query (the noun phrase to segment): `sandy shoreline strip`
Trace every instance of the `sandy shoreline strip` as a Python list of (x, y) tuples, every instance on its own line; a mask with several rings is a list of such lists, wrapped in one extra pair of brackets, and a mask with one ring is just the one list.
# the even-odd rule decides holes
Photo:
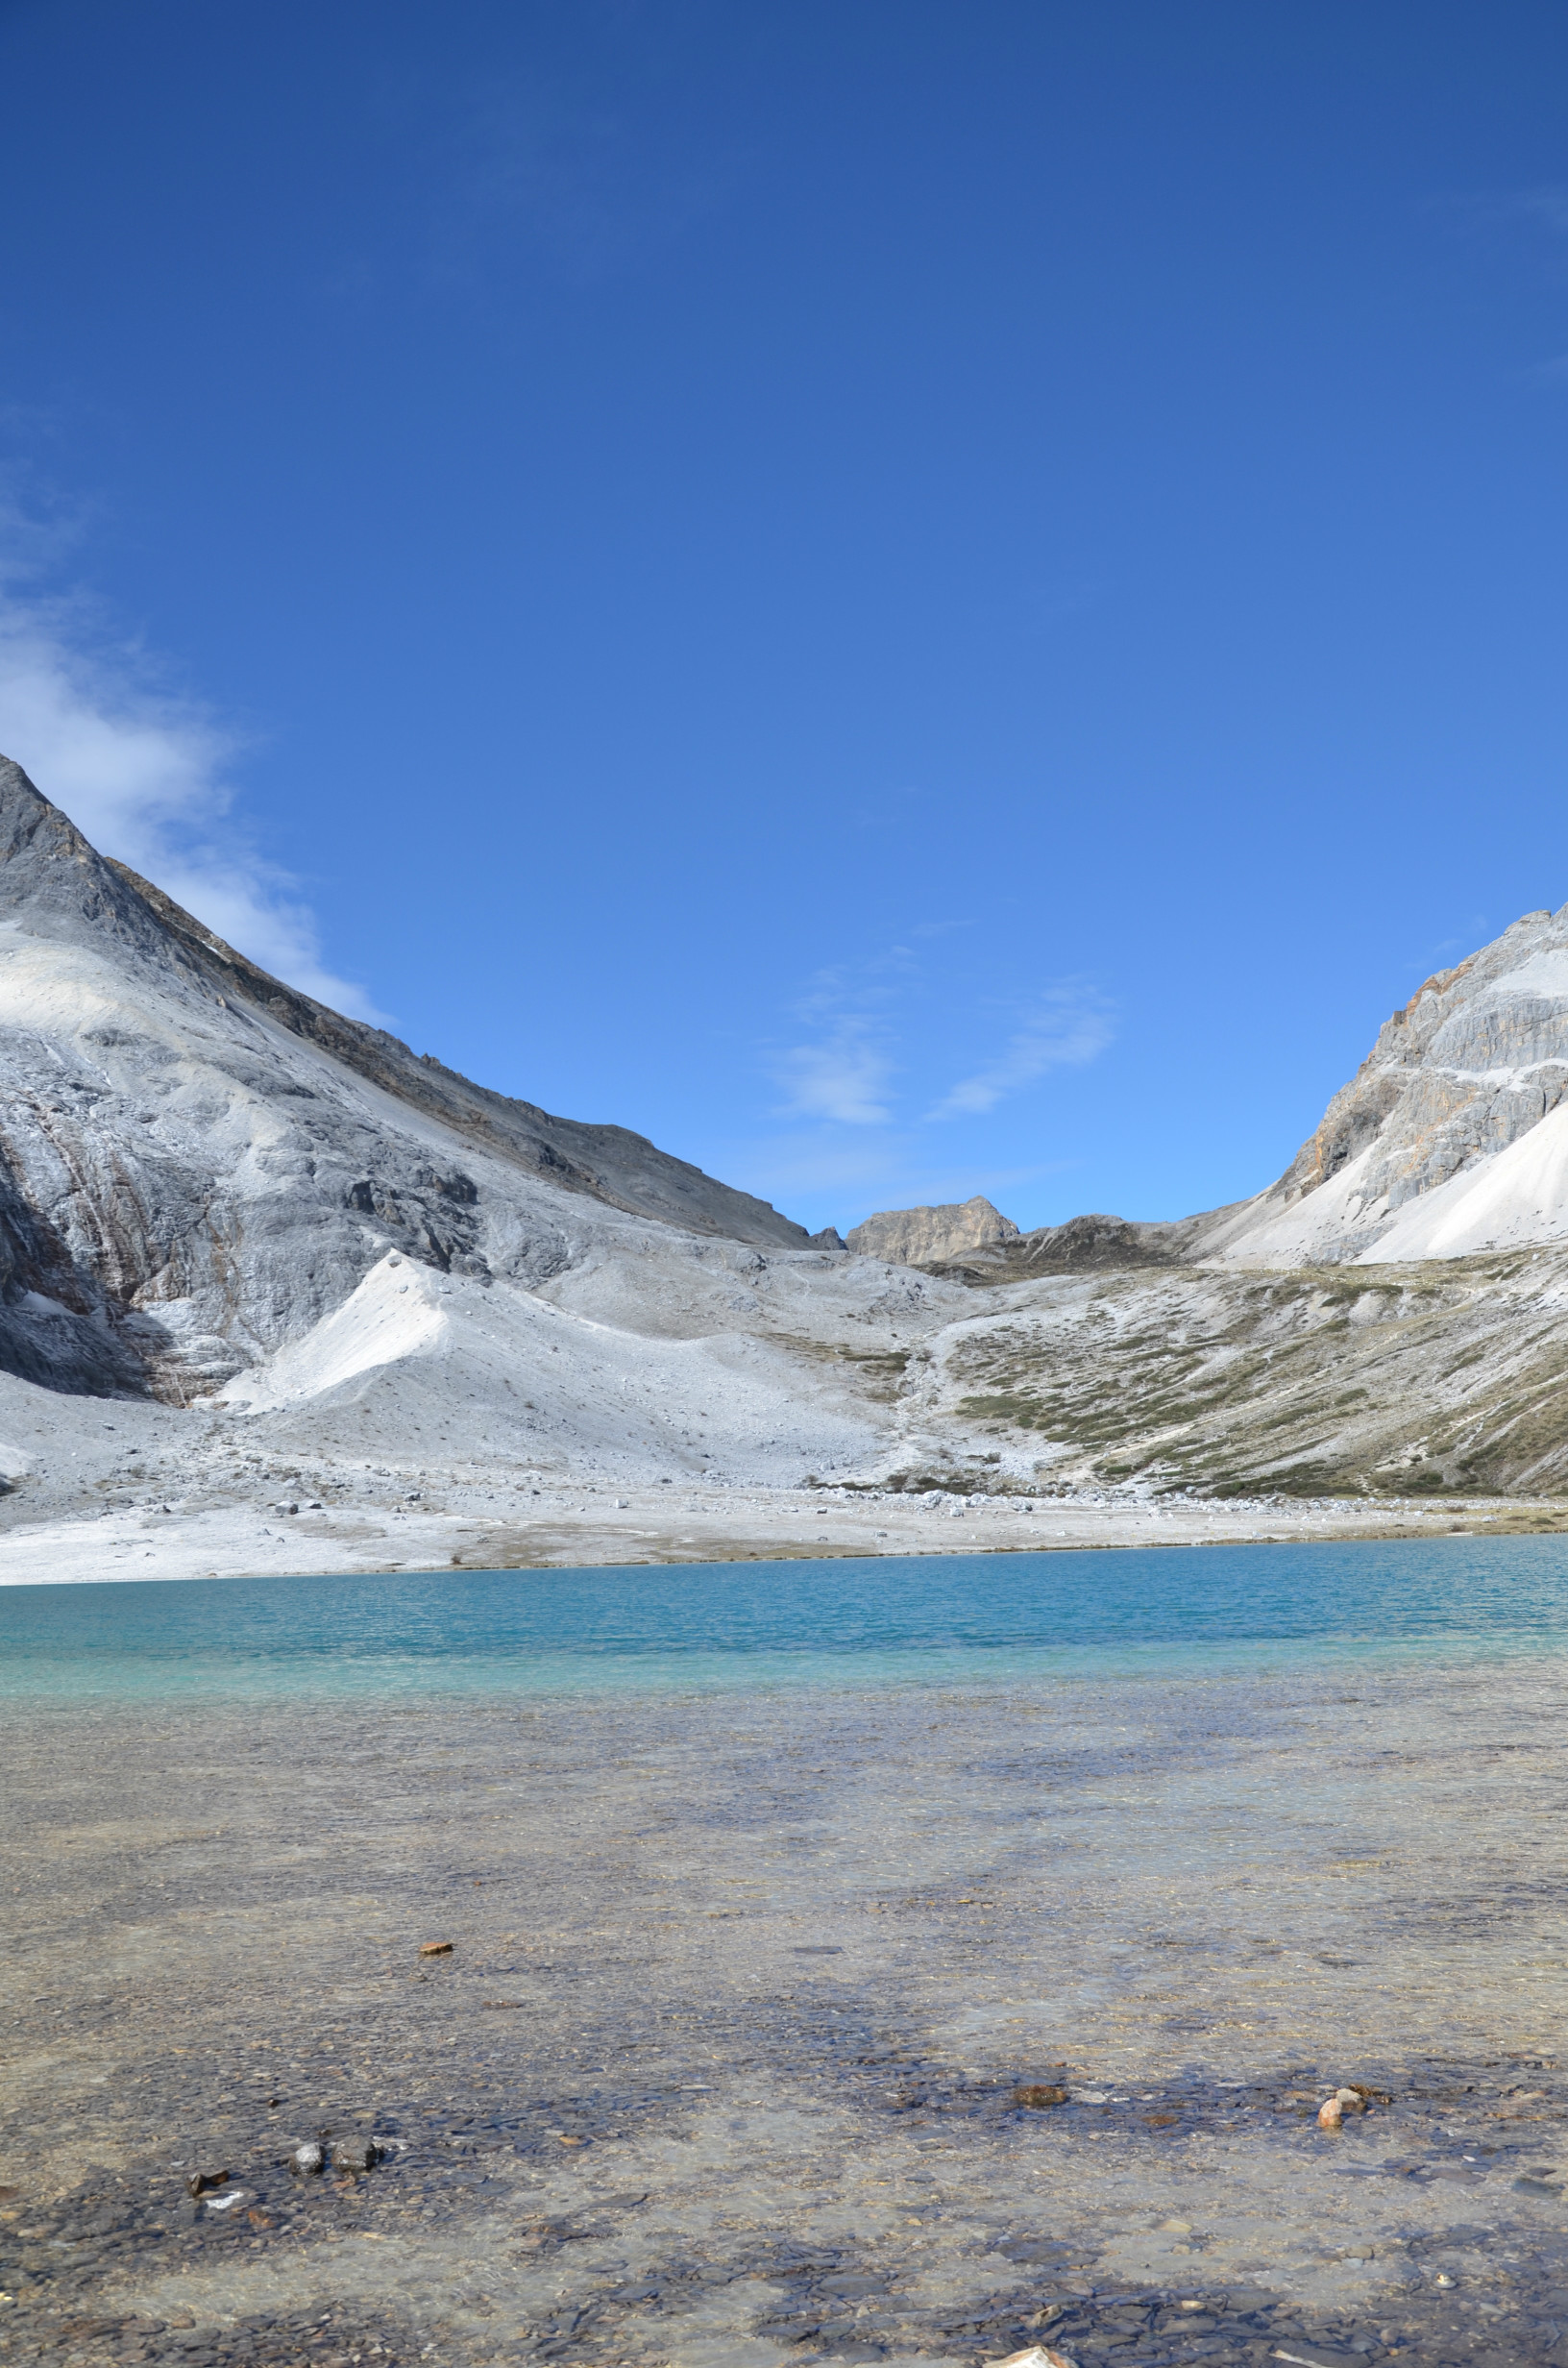
[(18, 1524), (0, 1539), (0, 1586), (239, 1577), (283, 1573), (328, 1575), (458, 1568), (547, 1568), (622, 1565), (1127, 1548), (1154, 1546), (1561, 1533), (1568, 1529), (1568, 1506), (1505, 1499), (1369, 1505), (1361, 1502), (1099, 1504), (1041, 1499), (1029, 1510), (1010, 1498), (924, 1500), (803, 1491), (692, 1490), (658, 1486), (621, 1492), (564, 1488), (542, 1493), (526, 1517), (486, 1518), (421, 1506), (403, 1511), (340, 1508), (259, 1517), (255, 1508), (234, 1506), (178, 1512), (127, 1511)]

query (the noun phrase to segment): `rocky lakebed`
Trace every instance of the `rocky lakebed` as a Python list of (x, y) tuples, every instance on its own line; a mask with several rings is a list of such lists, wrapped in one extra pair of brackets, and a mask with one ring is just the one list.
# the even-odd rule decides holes
[[(1044, 2342), (1078, 2362), (1538, 2362), (1568, 2357), (1568, 2084), (1558, 2066), (1564, 1959), (1563, 1664), (1546, 1656), (1494, 1664), (994, 1685), (542, 1696), (13, 1701), (0, 1741), (9, 1834), (4, 2054), (0, 2079), (0, 2357), (12, 2362), (469, 2368), (502, 2360), (749, 2368), (866, 2360), (966, 2368)], [(1368, 2104), (1325, 2132), (1317, 2108), (1342, 2083)]]

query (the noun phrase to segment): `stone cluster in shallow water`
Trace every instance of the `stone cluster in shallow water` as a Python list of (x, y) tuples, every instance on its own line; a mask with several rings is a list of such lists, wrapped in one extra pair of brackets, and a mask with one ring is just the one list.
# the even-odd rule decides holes
[[(223, 2176), (158, 2167), (91, 2176), (47, 2203), (12, 2189), (0, 2240), (0, 2356), (27, 2362), (235, 2368), (439, 2360), (469, 2368), (499, 2359), (584, 2363), (679, 2358), (683, 2326), (725, 2289), (772, 2295), (744, 2310), (736, 2331), (798, 2363), (918, 2356), (972, 2367), (1045, 2340), (1085, 2368), (1295, 2358), (1314, 2368), (1395, 2358), (1531, 2368), (1568, 2348), (1568, 2220), (1563, 2184), (1543, 2158), (1568, 2122), (1568, 2082), (1540, 2059), (1521, 2064), (1420, 2063), (1383, 2068), (1359, 2137), (1314, 2134), (1317, 2067), (1291, 2065), (1268, 2082), (1191, 2082), (1133, 2097), (1076, 2083), (1051, 2118), (1152, 2149), (1180, 2150), (1200, 2134), (1250, 2124), (1291, 2134), (1311, 2148), (1352, 2148), (1335, 2167), (1350, 2179), (1416, 2187), (1445, 2181), (1486, 2195), (1487, 2220), (1406, 2235), (1392, 2291), (1384, 2262), (1364, 2308), (1304, 2309), (1268, 2285), (1194, 2279), (1178, 2291), (1104, 2276), (1094, 2243), (1053, 2235), (1044, 2205), (1037, 2227), (968, 2240), (975, 2285), (968, 2302), (923, 2307), (912, 2292), (942, 2208), (908, 2172), (907, 2242), (871, 2248), (718, 2231), (704, 2249), (679, 2242), (628, 2275), (574, 2266), (582, 2249), (622, 2241), (659, 2199), (649, 2188), (595, 2194), (571, 2212), (518, 2212), (509, 2240), (516, 2256), (562, 2265), (570, 2307), (493, 2330), (453, 2321), (438, 2290), (416, 2318), (332, 2293), (320, 2250), (349, 2233), (392, 2244), (437, 2228), (465, 2249), (496, 2208), (496, 2175), (520, 2162), (549, 2161), (564, 2134), (588, 2144), (641, 2113), (668, 2119), (691, 2109), (692, 2084), (542, 2097), (531, 2105), (391, 2116), (385, 2141), (323, 2130), (307, 2185), (291, 2177), (297, 2157), (258, 2134)], [(912, 2118), (960, 2134), (975, 2164), (1003, 2133), (1040, 2110), (1017, 2102), (1017, 2084), (961, 2082), (885, 2048), (838, 2067), (874, 2148), (880, 2122)], [(319, 2290), (306, 2311), (154, 2312), (107, 2306), (116, 2289), (255, 2258), (291, 2261)], [(1463, 2156), (1445, 2134), (1457, 2109), (1504, 2117)], [(1528, 2131), (1509, 2121), (1522, 2072), (1530, 2077)], [(241, 2208), (219, 2210), (237, 2183)]]

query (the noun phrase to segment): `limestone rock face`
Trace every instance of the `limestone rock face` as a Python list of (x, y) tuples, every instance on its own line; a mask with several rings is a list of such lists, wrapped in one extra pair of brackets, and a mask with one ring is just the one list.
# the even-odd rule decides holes
[(976, 1195), (964, 1204), (943, 1204), (874, 1214), (846, 1236), (848, 1250), (894, 1264), (923, 1266), (960, 1257), (963, 1253), (1018, 1238), (1019, 1228), (997, 1210), (984, 1196)]
[(261, 972), (127, 868), (101, 857), (12, 762), (0, 758), (0, 1370), (65, 1391), (201, 1395), (296, 1339), (349, 1297), (380, 1260), (394, 1254), (455, 1276), (536, 1283), (572, 1261), (597, 1209), (732, 1242), (805, 1250), (805, 1229), (622, 1128), (574, 1122), (477, 1086), (380, 1030), (340, 1017)]
[(1435, 974), (1382, 1027), (1370, 1053), (1275, 1186), (1238, 1209), (1215, 1213), (1201, 1250), (1258, 1263), (1403, 1259), (1453, 1255), (1562, 1238), (1568, 1224), (1568, 907), (1559, 910), (1531, 912), (1456, 968)]

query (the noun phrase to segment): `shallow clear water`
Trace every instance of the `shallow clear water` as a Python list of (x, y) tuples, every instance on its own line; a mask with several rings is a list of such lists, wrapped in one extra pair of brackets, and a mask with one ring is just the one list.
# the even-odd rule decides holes
[(0, 1591), (0, 1695), (146, 1699), (171, 1692), (316, 1697), (462, 1690), (524, 1692), (1010, 1681), (1032, 1677), (1195, 1674), (1310, 1665), (1328, 1660), (1474, 1659), (1568, 1649), (1568, 1539), (1535, 1538), (1233, 1547), (518, 1572), (472, 1572), (23, 1588)]
[[(1529, 1540), (17, 1590), (0, 1591), (0, 1789), (8, 1831), (0, 1917), (0, 2367), (360, 2368), (775, 2368), (878, 2359), (894, 2368), (977, 2368), (1045, 2333), (1083, 2368), (1406, 2358), (1514, 2368), (1568, 2358), (1568, 1542)], [(386, 2144), (362, 2175), (292, 2178), (291, 2150), (319, 2135)], [(1325, 2084), (1372, 2087), (1376, 2110), (1332, 2137), (1314, 2120)], [(1049, 2110), (1017, 2103), (1020, 2082), (1067, 2091)], [(233, 2178), (191, 2200), (190, 2173)]]

